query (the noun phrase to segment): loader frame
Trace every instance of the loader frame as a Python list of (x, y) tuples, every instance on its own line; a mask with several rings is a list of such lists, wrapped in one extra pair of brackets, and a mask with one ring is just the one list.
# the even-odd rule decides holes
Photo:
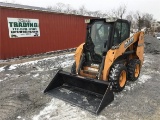
[[(73, 64), (71, 73), (66, 72), (62, 70), (59, 70), (45, 90), (44, 93), (46, 93), (57, 98), (64, 100), (72, 104), (80, 107), (95, 114), (97, 114), (114, 100), (114, 93), (113, 95), (115, 84), (117, 82), (119, 82), (121, 77), (117, 77), (123, 74), (125, 79), (121, 88), (115, 90), (123, 90), (126, 83), (127, 77), (127, 64), (132, 67), (132, 71), (131, 72), (136, 70), (137, 72), (132, 80), (138, 79), (140, 70), (142, 66), (144, 58), (143, 59), (144, 47), (144, 32), (138, 32), (129, 38), (129, 34), (127, 34), (127, 38), (118, 44), (113, 44), (114, 34), (116, 30), (115, 27), (117, 22), (126, 23), (129, 29), (129, 22), (125, 20), (118, 19), (95, 19), (91, 20), (87, 20), (88, 25), (91, 26), (93, 22), (100, 21), (107, 22), (112, 24), (111, 31), (112, 31), (106, 48), (104, 45), (104, 50), (102, 54), (102, 59), (98, 65), (101, 65), (97, 68), (96, 65), (91, 69), (98, 69), (98, 72), (94, 75), (86, 73), (85, 69), (89, 69), (84, 65), (86, 48), (85, 44), (89, 44), (93, 47), (92, 39), (87, 30), (87, 33), (86, 42), (81, 44), (76, 50), (74, 58), (76, 62)], [(115, 69), (119, 71), (111, 77), (109, 75), (112, 70), (113, 73)], [(134, 68), (133, 65), (137, 66), (139, 67)], [(115, 76), (117, 80), (113, 79)], [(87, 40), (90, 40), (89, 43)], [(132, 64), (128, 64), (129, 63), (134, 63)], [(89, 28), (86, 29), (89, 30)]]
[[(105, 81), (108, 81), (108, 77), (111, 66), (115, 63), (120, 61), (120, 57), (124, 55), (127, 55), (128, 57), (128, 61), (135, 58), (139, 59), (141, 61), (141, 65), (140, 68), (142, 66), (144, 58), (143, 59), (144, 47), (144, 32), (139, 32), (135, 33), (132, 37), (128, 37), (130, 36), (128, 35), (127, 39), (120, 43), (121, 44), (115, 45), (113, 47), (113, 38), (115, 30), (116, 29), (114, 29), (117, 22), (119, 22), (126, 23), (128, 26), (129, 28), (130, 25), (128, 21), (120, 19), (117, 20), (113, 22), (114, 26), (111, 35), (110, 40), (109, 40), (107, 45), (109, 49), (108, 51), (104, 53), (103, 59), (105, 59), (101, 61), (105, 63), (102, 66), (102, 71), (100, 71), (99, 76), (97, 79), (101, 79)], [(81, 71), (82, 65), (82, 63), (80, 63), (84, 60), (82, 60), (83, 56), (84, 48), (85, 43), (82, 43), (76, 50), (74, 58), (75, 58), (76, 64), (76, 73), (83, 76), (88, 77), (95, 78), (96, 80), (96, 76), (94, 76), (87, 74), (84, 73), (82, 69)], [(99, 20), (103, 20), (105, 19), (101, 19)], [(97, 20), (96, 18), (95, 22)]]

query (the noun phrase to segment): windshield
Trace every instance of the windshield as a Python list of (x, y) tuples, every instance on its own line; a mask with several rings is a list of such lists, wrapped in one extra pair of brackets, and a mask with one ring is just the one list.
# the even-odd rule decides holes
[(111, 29), (111, 25), (103, 22), (104, 21), (100, 21), (96, 22), (92, 25), (91, 30), (91, 38), (95, 47), (94, 48), (95, 53), (101, 55), (102, 55), (104, 47), (106, 47), (107, 43), (108, 39), (109, 41), (109, 36)]

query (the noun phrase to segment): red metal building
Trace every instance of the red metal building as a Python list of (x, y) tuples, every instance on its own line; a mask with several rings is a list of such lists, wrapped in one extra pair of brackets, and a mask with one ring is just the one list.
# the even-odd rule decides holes
[[(0, 3), (0, 59), (5, 59), (20, 56), (30, 55), (52, 51), (61, 50), (75, 47), (84, 42), (85, 38), (86, 30), (84, 20), (89, 17), (87, 17), (78, 15), (65, 14), (61, 13), (56, 13), (52, 11), (48, 11), (47, 9), (43, 8), (27, 6), (21, 5), (4, 3)], [(26, 37), (10, 38), (9, 33), (8, 23), (7, 19), (9, 18), (23, 18), (34, 19), (38, 19), (39, 21), (40, 36), (38, 37)]]

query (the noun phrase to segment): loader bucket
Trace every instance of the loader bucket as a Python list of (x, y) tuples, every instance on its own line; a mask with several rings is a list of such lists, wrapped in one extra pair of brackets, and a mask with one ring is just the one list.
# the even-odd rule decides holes
[(45, 90), (44, 93), (46, 93), (52, 96), (68, 102), (75, 105), (87, 110), (95, 114), (97, 114), (104, 108), (114, 100), (114, 96), (112, 91), (111, 88), (110, 83), (102, 80), (98, 80), (89, 78), (82, 77), (77, 75), (74, 75), (64, 71), (61, 70), (57, 72), (57, 73), (48, 86)]

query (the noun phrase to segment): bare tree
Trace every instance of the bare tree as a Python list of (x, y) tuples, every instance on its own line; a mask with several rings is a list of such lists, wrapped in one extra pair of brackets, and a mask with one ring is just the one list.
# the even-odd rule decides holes
[(9, 1), (7, 0), (3, 0), (4, 3), (9, 3)]
[(53, 10), (53, 8), (54, 7), (50, 6), (45, 7), (49, 10)]
[(134, 14), (131, 10), (128, 14), (127, 16), (126, 14), (126, 20), (128, 20), (131, 24), (131, 32), (133, 32), (133, 30), (137, 28), (137, 24), (135, 19), (134, 18)]
[(151, 24), (153, 21), (153, 15), (151, 14), (148, 13), (144, 14), (144, 26), (148, 27), (146, 28), (151, 28)]
[(113, 11), (112, 9), (111, 11), (107, 11), (106, 10), (105, 15), (107, 18), (114, 17), (115, 17), (113, 14), (112, 10)]
[(136, 21), (138, 27), (138, 31), (139, 30), (143, 29), (141, 28), (144, 27), (144, 14), (143, 14), (138, 11), (134, 14), (134, 17)]
[(78, 10), (80, 15), (85, 15), (87, 12), (87, 10), (85, 6), (83, 5), (78, 9), (80, 10)]
[(127, 8), (126, 5), (122, 5), (116, 9), (114, 9), (110, 12), (112, 12), (112, 17), (121, 18), (122, 19), (123, 18), (125, 13), (126, 13)]
[[(114, 17), (118, 18), (123, 19), (125, 14), (126, 14), (127, 9), (126, 5), (122, 5), (117, 8), (118, 9), (113, 9), (110, 11), (103, 12), (98, 10), (96, 11), (91, 11), (87, 10), (85, 6), (83, 5), (77, 10), (72, 8), (69, 4), (57, 3), (56, 5), (52, 6), (50, 6), (46, 7), (50, 10), (54, 10), (56, 12), (63, 12), (69, 14), (81, 15), (85, 15), (89, 16), (105, 18), (110, 17)], [(137, 29), (137, 27), (140, 31), (142, 28), (143, 27), (145, 27), (149, 29), (151, 28), (151, 23), (154, 19), (153, 20), (153, 15), (148, 13), (143, 14), (138, 11), (134, 13), (133, 12), (129, 12), (129, 13), (130, 14), (126, 15), (126, 19), (131, 22), (131, 30), (133, 29)], [(4, 0), (7, 1), (9, 0)]]
[(3, 2), (8, 3), (9, 3), (17, 4), (18, 3), (14, 1), (16, 0), (10, 0), (12, 1), (8, 0), (3, 0)]
[(66, 6), (65, 4), (65, 8), (64, 12), (67, 13), (72, 13), (73, 9), (68, 3)]
[(91, 11), (87, 11), (86, 15), (87, 14), (89, 16), (93, 16), (93, 12)]
[(93, 14), (94, 17), (100, 17), (101, 15), (101, 11), (94, 11)]
[(52, 7), (52, 11), (53, 10), (60, 13), (64, 11), (65, 4), (61, 3), (57, 3), (56, 5)]
[(71, 11), (72, 14), (78, 15), (79, 13), (79, 11), (74, 9), (74, 10)]
[(127, 20), (131, 22), (133, 21), (133, 15), (132, 14), (128, 14), (126, 17)]
[(108, 18), (109, 16), (109, 12), (105, 11), (107, 12), (102, 12), (102, 13), (101, 17), (104, 18)]

